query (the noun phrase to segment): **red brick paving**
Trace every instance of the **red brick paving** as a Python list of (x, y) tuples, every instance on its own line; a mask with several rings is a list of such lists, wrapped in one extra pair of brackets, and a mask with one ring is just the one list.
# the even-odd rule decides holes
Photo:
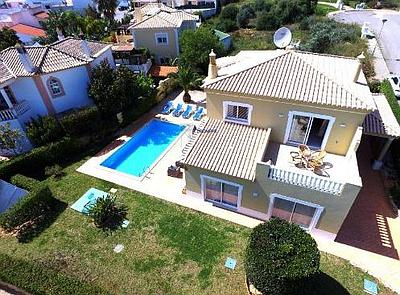
[(387, 217), (394, 218), (394, 214), (393, 209), (385, 193), (382, 176), (379, 172), (371, 169), (372, 153), (371, 149), (370, 138), (364, 137), (362, 141), (357, 154), (360, 174), (363, 183), (363, 187), (348, 214), (336, 238), (336, 241), (342, 243), (389, 257), (399, 259), (399, 255), (393, 244), (390, 231), (386, 219)]

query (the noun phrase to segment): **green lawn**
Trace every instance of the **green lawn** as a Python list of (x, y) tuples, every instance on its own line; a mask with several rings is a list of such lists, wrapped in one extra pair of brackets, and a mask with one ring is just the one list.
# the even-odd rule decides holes
[(337, 10), (336, 8), (328, 5), (322, 4), (317, 4), (315, 12), (316, 17), (317, 16), (325, 16), (329, 13)]
[[(29, 263), (39, 269), (45, 269), (46, 276), (38, 277), (36, 273), (29, 273), (23, 282), (14, 279), (13, 283), (23, 286), (33, 286), (30, 291), (35, 294), (69, 294), (57, 282), (62, 286), (70, 284), (71, 279), (77, 279), (84, 283), (82, 287), (94, 286), (101, 290), (97, 294), (245, 294), (243, 259), (243, 253), (250, 230), (246, 228), (150, 197), (127, 189), (119, 188), (118, 196), (129, 208), (129, 218), (131, 222), (127, 229), (120, 230), (108, 235), (95, 228), (87, 217), (68, 208), (64, 210), (50, 226), (30, 242), (18, 243), (15, 237), (8, 236), (0, 238), (0, 259), (6, 255)], [(362, 290), (362, 281), (367, 275), (343, 260), (326, 254), (322, 254), (321, 267), (323, 273), (317, 286), (317, 294), (364, 294)], [(46, 180), (55, 196), (69, 206), (89, 188), (94, 187), (107, 191), (115, 185), (75, 172), (76, 168), (83, 163), (83, 160), (65, 168), (66, 175), (58, 182), (52, 179)], [(229, 271), (222, 266), (227, 255), (238, 259), (238, 267), (233, 271)], [(114, 246), (120, 243), (126, 247), (120, 255), (113, 252)], [(7, 270), (3, 267), (0, 271), (0, 278), (11, 278), (4, 275)], [(386, 289), (381, 288), (381, 294), (394, 294)], [(55, 271), (57, 275), (50, 275)]]

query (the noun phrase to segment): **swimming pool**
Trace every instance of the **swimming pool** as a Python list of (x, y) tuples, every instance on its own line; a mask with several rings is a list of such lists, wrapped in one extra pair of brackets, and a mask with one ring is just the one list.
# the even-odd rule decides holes
[(143, 176), (146, 171), (153, 166), (155, 162), (181, 134), (185, 128), (184, 126), (154, 119), (141, 129), (128, 141), (120, 148), (103, 162), (100, 165), (109, 168), (131, 175), (138, 177)]

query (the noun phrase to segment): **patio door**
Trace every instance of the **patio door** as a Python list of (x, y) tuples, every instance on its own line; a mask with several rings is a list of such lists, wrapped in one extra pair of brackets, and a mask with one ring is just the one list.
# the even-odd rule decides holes
[(214, 203), (229, 207), (238, 208), (240, 200), (242, 188), (240, 185), (228, 182), (214, 178), (205, 176), (202, 176), (202, 189), (205, 200), (210, 201)]
[(290, 112), (286, 134), (286, 142), (297, 145), (300, 144), (305, 144), (313, 148), (318, 149), (322, 149), (325, 147), (329, 134), (331, 128), (334, 120), (332, 117), (325, 116), (306, 113)]
[(269, 212), (269, 216), (272, 217), (279, 218), (298, 225), (305, 229), (309, 229), (313, 228), (318, 221), (321, 212), (323, 208), (318, 205), (291, 198), (276, 194), (272, 194), (271, 197)]

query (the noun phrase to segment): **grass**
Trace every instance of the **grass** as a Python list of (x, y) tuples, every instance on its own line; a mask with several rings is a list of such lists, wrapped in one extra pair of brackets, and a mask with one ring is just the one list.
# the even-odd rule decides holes
[(315, 12), (316, 17), (317, 16), (326, 16), (328, 13), (333, 12), (338, 10), (334, 7), (328, 5), (322, 4), (317, 4)]
[[(0, 238), (0, 278), (28, 290), (33, 294), (76, 294), (75, 289), (82, 284), (82, 293), (91, 294), (245, 294), (243, 254), (250, 231), (249, 229), (215, 218), (123, 188), (119, 188), (118, 196), (129, 208), (128, 217), (130, 221), (128, 228), (107, 234), (94, 227), (89, 218), (69, 208), (63, 211), (47, 229), (28, 243), (18, 243), (16, 237), (6, 236)], [(322, 253), (320, 283), (316, 286), (318, 294), (362, 294), (362, 279), (368, 275), (341, 259)], [(59, 181), (49, 178), (45, 180), (56, 197), (70, 206), (76, 200), (91, 186), (107, 191), (114, 185), (74, 171), (83, 163), (83, 160), (64, 168), (65, 176)], [(233, 271), (228, 271), (223, 265), (227, 255), (238, 260), (237, 268)], [(117, 254), (112, 251), (116, 244), (122, 244), (126, 247), (123, 252)], [(381, 286), (381, 294), (393, 295), (394, 293)]]

